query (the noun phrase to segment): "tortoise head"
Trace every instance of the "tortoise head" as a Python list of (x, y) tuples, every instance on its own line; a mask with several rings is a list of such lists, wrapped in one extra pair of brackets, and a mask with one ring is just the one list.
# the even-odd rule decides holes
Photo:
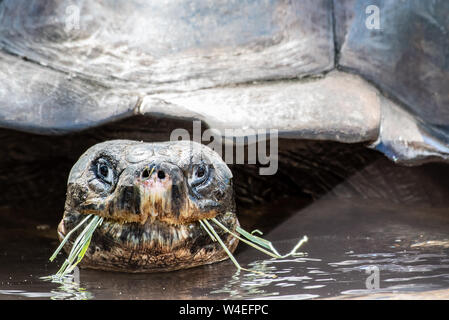
[[(147, 143), (124, 140), (114, 140), (95, 145), (86, 151), (73, 167), (69, 175), (64, 216), (58, 229), (61, 238), (77, 225), (86, 214), (93, 214), (105, 218), (104, 222), (95, 232), (88, 251), (80, 266), (101, 269), (134, 272), (168, 271), (210, 263), (225, 259), (226, 254), (219, 244), (212, 241), (206, 231), (201, 228), (199, 220), (217, 218), (233, 231), (238, 224), (235, 214), (235, 205), (232, 184), (232, 173), (217, 153), (207, 147), (190, 141), (182, 141), (158, 143)], [(222, 238), (229, 249), (234, 250), (237, 244), (236, 240), (227, 234), (222, 234)], [(70, 242), (65, 249), (70, 249)]]

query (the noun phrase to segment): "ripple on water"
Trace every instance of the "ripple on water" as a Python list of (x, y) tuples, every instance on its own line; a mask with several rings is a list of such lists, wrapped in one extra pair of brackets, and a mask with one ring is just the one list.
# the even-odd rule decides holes
[[(352, 258), (339, 261), (328, 261), (308, 255), (294, 258), (282, 259), (259, 260), (249, 264), (252, 270), (268, 272), (278, 277), (274, 278), (251, 274), (240, 274), (239, 279), (235, 278), (220, 290), (216, 290), (211, 294), (228, 294), (230, 299), (249, 298), (255, 293), (262, 297), (278, 298), (291, 297), (308, 299), (327, 296), (331, 294), (354, 295), (363, 295), (379, 293), (404, 292), (430, 290), (449, 286), (449, 264), (441, 262), (447, 261), (446, 254), (439, 252), (405, 251), (401, 249), (396, 252), (363, 252), (357, 253), (353, 250), (342, 253), (342, 257)], [(366, 280), (369, 275), (368, 271), (373, 265), (379, 269), (380, 281), (380, 289), (366, 289)], [(291, 294), (293, 292), (301, 294)]]

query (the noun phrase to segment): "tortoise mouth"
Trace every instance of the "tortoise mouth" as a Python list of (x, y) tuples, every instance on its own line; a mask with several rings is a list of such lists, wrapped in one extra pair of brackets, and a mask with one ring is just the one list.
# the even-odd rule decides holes
[[(85, 268), (129, 272), (148, 272), (169, 271), (193, 267), (216, 262), (226, 259), (228, 255), (218, 242), (212, 240), (206, 231), (202, 229), (199, 221), (194, 221), (176, 224), (157, 219), (153, 220), (148, 219), (145, 223), (117, 221), (106, 217), (102, 224), (94, 233), (88, 250), (80, 265)], [(68, 232), (81, 222), (85, 215), (75, 211), (70, 211), (65, 213), (58, 227), (58, 235), (61, 241)], [(229, 212), (216, 215), (216, 219), (234, 232), (239, 223), (235, 214)], [(233, 253), (239, 241), (229, 234), (217, 229), (216, 231), (229, 250)], [(68, 253), (74, 243), (69, 240), (63, 249)]]

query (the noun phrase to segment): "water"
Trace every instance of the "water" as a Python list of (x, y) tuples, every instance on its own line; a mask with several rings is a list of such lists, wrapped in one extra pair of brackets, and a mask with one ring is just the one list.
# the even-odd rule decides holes
[[(361, 190), (360, 177), (366, 177), (366, 171), (354, 176), (328, 194), (304, 208), (300, 208), (301, 199), (284, 199), (261, 210), (285, 216), (280, 223), (270, 228), (265, 228), (266, 236), (282, 254), (288, 252), (304, 234), (310, 238), (297, 256), (281, 259), (269, 259), (261, 253), (241, 243), (235, 255), (241, 265), (278, 277), (263, 276), (246, 272), (238, 273), (230, 261), (175, 272), (155, 274), (133, 274), (105, 272), (81, 269), (79, 274), (63, 283), (43, 281), (40, 277), (55, 273), (65, 257), (62, 253), (53, 264), (47, 260), (58, 244), (55, 233), (56, 224), (48, 226), (39, 225), (39, 221), (19, 220), (4, 207), (0, 218), (0, 299), (310, 299), (323, 298), (340, 299), (357, 298), (390, 299), (405, 297), (420, 298), (449, 298), (449, 216), (448, 211), (449, 189), (442, 181), (446, 181), (440, 167), (424, 167), (419, 169), (401, 168), (402, 173), (393, 175), (395, 182), (382, 178), (391, 190), (386, 198), (375, 196), (373, 190), (378, 193), (385, 192), (386, 188), (371, 178), (365, 189)], [(375, 282), (366, 280), (378, 271), (379, 287), (369, 288)], [(378, 164), (385, 173), (385, 162)], [(359, 188), (357, 192), (351, 191), (355, 186)]]
[[(236, 256), (238, 260), (252, 269), (276, 275), (277, 279), (244, 272), (238, 273), (230, 262), (225, 262), (193, 269), (163, 274), (146, 274), (138, 275), (81, 270), (78, 283), (69, 279), (64, 283), (53, 283), (40, 280), (39, 277), (56, 272), (61, 260), (54, 264), (47, 263), (46, 258), (54, 247), (54, 241), (48, 241), (41, 246), (33, 248), (37, 243), (24, 242), (22, 250), (2, 251), (1, 263), (0, 298), (5, 299), (189, 299), (225, 299), (260, 298), (305, 299), (342, 296), (357, 296), (377, 293), (424, 292), (432, 290), (449, 288), (449, 249), (436, 246), (405, 249), (400, 242), (395, 241), (381, 248), (373, 245), (374, 239), (344, 239), (332, 237), (310, 237), (309, 244), (304, 247), (307, 252), (297, 256), (278, 260), (274, 259), (264, 260), (262, 256), (250, 249), (242, 251)], [(366, 278), (370, 275), (365, 271), (374, 265), (379, 269), (380, 283), (379, 289), (371, 290), (366, 289)], [(287, 251), (294, 243), (290, 241), (274, 243), (280, 250)], [(368, 247), (371, 250), (353, 251), (355, 246)], [(345, 252), (349, 247), (353, 249)], [(372, 250), (376, 248), (384, 250)]]

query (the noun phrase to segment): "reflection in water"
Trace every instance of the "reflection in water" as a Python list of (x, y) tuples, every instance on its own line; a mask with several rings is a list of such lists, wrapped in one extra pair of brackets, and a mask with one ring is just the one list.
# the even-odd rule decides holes
[(54, 295), (50, 292), (29, 292), (22, 290), (0, 290), (0, 295), (4, 295), (19, 296), (29, 298), (50, 298)]
[(79, 272), (77, 269), (75, 272), (59, 279), (52, 279), (48, 277), (42, 277), (41, 279), (45, 281), (49, 281), (59, 285), (57, 288), (51, 291), (52, 296), (51, 297), (52, 300), (86, 300), (93, 299), (93, 295), (85, 289), (80, 287), (79, 276), (78, 277)]
[[(443, 254), (423, 253), (416, 251), (401, 251), (393, 253), (382, 253), (344, 254), (345, 260), (333, 262), (305, 257), (298, 257), (294, 259), (275, 259), (253, 262), (249, 264), (252, 270), (268, 272), (277, 276), (275, 279), (254, 274), (236, 274), (221, 288), (212, 292), (214, 294), (227, 294), (230, 299), (253, 298), (266, 298), (273, 297), (303, 299), (331, 296), (332, 294), (344, 294), (357, 295), (372, 294), (382, 292), (400, 292), (428, 290), (442, 288), (449, 288), (449, 265), (443, 263), (449, 252)], [(368, 274), (364, 272), (374, 265), (379, 269), (380, 278), (380, 287), (376, 289), (367, 289), (365, 284)], [(344, 290), (345, 287), (353, 289)], [(410, 282), (408, 285), (403, 282)]]
[(221, 288), (210, 292), (212, 294), (218, 294), (227, 296), (230, 298), (257, 297), (262, 297), (279, 294), (276, 292), (267, 293), (264, 287), (268, 286), (274, 278), (269, 275), (275, 274), (276, 269), (267, 265), (264, 261), (261, 262), (257, 261), (252, 263), (248, 264), (248, 269), (254, 271), (266, 274), (268, 276), (261, 275), (261, 274), (237, 271), (227, 283)]

